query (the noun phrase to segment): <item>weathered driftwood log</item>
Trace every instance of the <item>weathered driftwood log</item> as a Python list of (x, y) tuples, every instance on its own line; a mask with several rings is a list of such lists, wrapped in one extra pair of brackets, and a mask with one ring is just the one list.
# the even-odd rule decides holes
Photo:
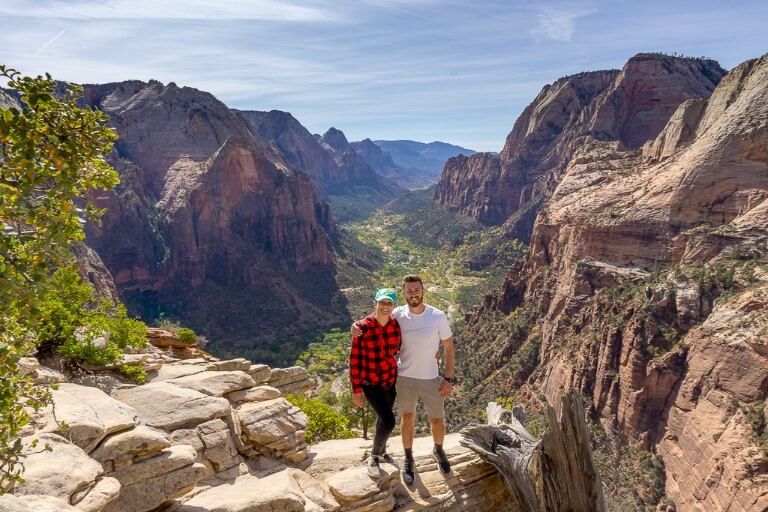
[(524, 428), (525, 414), (522, 408), (516, 406), (511, 413), (494, 403), (488, 404), (488, 425), (472, 425), (462, 430), (461, 444), (470, 448), (497, 469), (522, 510), (538, 512), (563, 511), (583, 512), (592, 511), (604, 512), (604, 503), (600, 479), (592, 460), (589, 435), (584, 419), (583, 401), (574, 393), (569, 393), (562, 398), (562, 408), (559, 422), (553, 408), (548, 406), (547, 415), (549, 429), (539, 441)]

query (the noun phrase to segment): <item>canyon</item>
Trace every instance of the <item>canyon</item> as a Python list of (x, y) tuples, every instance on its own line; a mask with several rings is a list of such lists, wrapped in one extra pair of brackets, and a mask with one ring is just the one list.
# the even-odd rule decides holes
[[(556, 404), (563, 393), (572, 388), (587, 398), (591, 414), (604, 430), (653, 451), (664, 466), (666, 494), (679, 510), (764, 510), (768, 505), (768, 474), (763, 441), (768, 374), (765, 344), (768, 316), (768, 56), (748, 61), (725, 73), (713, 62), (644, 54), (631, 59), (621, 72), (598, 72), (569, 77), (545, 88), (516, 124), (499, 159), (486, 155), (452, 159), (447, 165), (434, 199), (484, 221), (503, 224), (511, 235), (531, 240), (527, 254), (509, 269), (502, 288), (488, 295), (466, 318), (463, 353), (468, 378), (466, 402), (478, 401), (483, 385), (536, 408), (538, 404)], [(553, 120), (536, 124), (533, 120), (555, 114)], [(663, 101), (651, 101), (661, 89)]]

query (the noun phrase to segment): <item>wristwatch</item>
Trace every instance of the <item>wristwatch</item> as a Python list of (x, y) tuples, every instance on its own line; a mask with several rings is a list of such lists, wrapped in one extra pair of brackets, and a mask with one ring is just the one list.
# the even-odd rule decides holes
[(452, 384), (453, 386), (455, 377), (451, 378), (444, 376), (443, 375), (443, 379), (447, 381), (451, 384)]

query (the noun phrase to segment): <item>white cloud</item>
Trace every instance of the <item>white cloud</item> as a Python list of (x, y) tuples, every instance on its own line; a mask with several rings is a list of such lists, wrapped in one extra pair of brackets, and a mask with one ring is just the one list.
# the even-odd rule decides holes
[(36, 2), (32, 5), (25, 1), (5, 2), (0, 8), (0, 14), (8, 16), (89, 20), (144, 19), (205, 20), (261, 20), (307, 22), (337, 21), (341, 19), (337, 13), (328, 9), (291, 4), (282, 0), (229, 0), (223, 1), (197, 0), (110, 0), (97, 2), (92, 0), (81, 0), (74, 2), (51, 1), (47, 2)]
[(537, 24), (532, 28), (531, 33), (538, 39), (545, 39), (563, 42), (570, 42), (575, 32), (575, 20), (584, 14), (569, 12), (557, 9), (552, 10), (542, 11), (537, 14)]

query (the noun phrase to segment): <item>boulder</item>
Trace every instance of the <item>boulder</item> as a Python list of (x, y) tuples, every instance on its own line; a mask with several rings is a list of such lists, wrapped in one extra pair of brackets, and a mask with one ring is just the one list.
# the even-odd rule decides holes
[[(40, 432), (57, 432), (88, 452), (94, 449), (103, 438), (108, 434), (132, 428), (136, 421), (136, 411), (131, 407), (111, 397), (99, 389), (70, 383), (61, 383), (58, 388), (52, 391), (52, 403), (35, 416), (35, 422)], [(61, 428), (62, 424), (66, 425), (67, 429)]]
[(307, 453), (304, 439), (308, 420), (306, 415), (283, 398), (278, 398), (273, 400), (246, 403), (237, 410), (237, 415), (244, 444), (250, 448), (246, 455), (261, 453), (287, 458), (292, 461), (297, 462), (306, 458)]
[(129, 463), (135, 458), (140, 458), (162, 450), (171, 446), (171, 443), (163, 433), (143, 425), (139, 425), (132, 429), (115, 434), (106, 438), (89, 456), (101, 463), (107, 471), (115, 470)]
[(61, 372), (45, 366), (41, 366), (34, 371), (34, 384), (41, 384), (62, 383), (68, 380)]
[(225, 397), (234, 403), (247, 402), (255, 402), (271, 400), (281, 397), (281, 391), (273, 387), (264, 385), (236, 391), (227, 394)]
[(19, 374), (22, 376), (33, 374), (40, 366), (39, 362), (36, 358), (32, 357), (21, 357), (17, 363)]
[(151, 327), (147, 327), (147, 341), (156, 347), (165, 348), (174, 347), (183, 345), (179, 340), (176, 334), (168, 330)]
[(77, 510), (83, 512), (101, 512), (106, 505), (118, 497), (121, 487), (120, 483), (117, 479), (110, 477), (105, 477), (98, 480), (94, 486), (80, 499), (76, 501), (77, 497), (73, 501), (76, 505)]
[(396, 466), (389, 464), (380, 464), (381, 478), (373, 479), (368, 476), (366, 468), (361, 465), (349, 468), (330, 477), (326, 482), (331, 492), (338, 502), (342, 504), (342, 510), (363, 510), (371, 512), (382, 512), (394, 510), (395, 501), (391, 489), (397, 482), (400, 472)]
[[(96, 461), (92, 459), (79, 447), (59, 435), (52, 433), (43, 433), (23, 438), (24, 470), (22, 475), (25, 481), (14, 485), (14, 495), (47, 495), (62, 499), (69, 503), (72, 495), (79, 491), (91, 487), (103, 471), (101, 465)], [(50, 446), (50, 451), (45, 448)]]
[(230, 410), (229, 402), (223, 398), (207, 396), (195, 390), (180, 387), (166, 382), (155, 382), (129, 389), (116, 390), (113, 396), (135, 408), (141, 421), (147, 425), (168, 430), (187, 425), (198, 424), (219, 417), (223, 417), (229, 414)]
[(216, 471), (223, 471), (236, 465), (241, 461), (235, 448), (231, 433), (226, 423), (220, 419), (214, 419), (198, 426), (197, 430), (204, 446), (203, 453), (206, 459), (212, 463)]
[(242, 371), (206, 371), (169, 380), (167, 382), (184, 388), (193, 389), (207, 395), (214, 396), (222, 396), (227, 393), (254, 386), (254, 381), (248, 374)]
[(269, 366), (264, 364), (252, 364), (246, 372), (251, 376), (256, 384), (260, 384), (267, 381), (269, 378), (271, 371)]

